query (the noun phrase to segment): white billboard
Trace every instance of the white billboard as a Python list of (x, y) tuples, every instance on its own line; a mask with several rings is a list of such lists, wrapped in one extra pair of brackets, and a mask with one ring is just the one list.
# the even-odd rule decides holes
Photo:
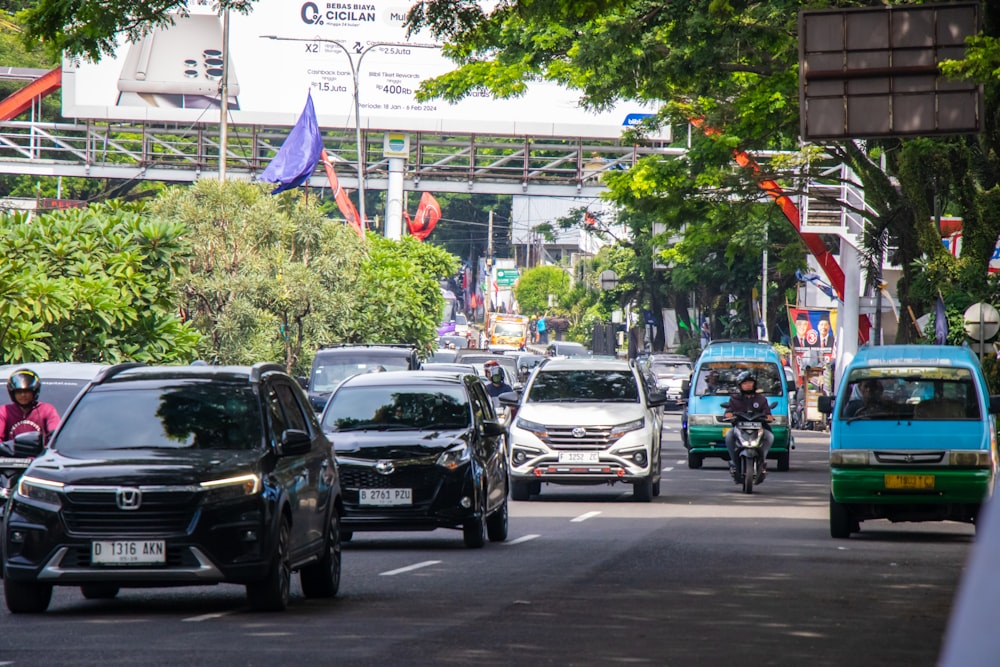
[[(453, 104), (438, 100), (418, 103), (413, 94), (421, 81), (455, 68), (425, 34), (406, 38), (404, 20), (410, 6), (397, 0), (321, 1), (258, 0), (251, 15), (230, 15), (228, 92), (231, 121), (237, 124), (292, 125), (303, 109), (307, 94), (311, 90), (320, 126), (355, 128), (355, 70), (362, 129), (444, 133), (613, 138), (657, 109), (637, 103), (622, 103), (612, 110), (595, 114), (579, 107), (579, 94), (548, 82), (533, 82), (524, 97), (497, 101), (484, 93)], [(124, 43), (98, 63), (67, 59), (63, 65), (63, 114), (71, 118), (217, 124), (223, 63), (223, 22), (207, 0), (192, 0), (188, 17), (177, 17), (174, 25), (154, 32), (135, 44)]]

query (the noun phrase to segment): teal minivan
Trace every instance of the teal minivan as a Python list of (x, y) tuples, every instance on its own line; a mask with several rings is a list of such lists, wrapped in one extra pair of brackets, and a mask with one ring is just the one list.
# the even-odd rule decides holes
[(789, 396), (795, 390), (787, 380), (777, 351), (768, 343), (752, 341), (712, 341), (703, 351), (695, 365), (687, 393), (687, 400), (682, 425), (682, 441), (688, 452), (688, 468), (699, 469), (707, 456), (728, 460), (729, 455), (725, 445), (725, 436), (731, 426), (722, 418), (726, 410), (721, 406), (734, 393), (738, 392), (736, 378), (742, 371), (749, 370), (757, 380), (758, 391), (768, 397), (769, 403), (778, 403), (771, 411), (775, 418), (771, 425), (774, 439), (768, 458), (776, 459), (778, 471), (787, 471), (794, 443), (789, 424)]
[(992, 495), (998, 467), (996, 426), (993, 414), (1000, 412), (1000, 396), (990, 396), (977, 358), (967, 347), (927, 345), (888, 345), (862, 348), (844, 370), (835, 397), (820, 397), (819, 410), (831, 415), (830, 464), (831, 468), (830, 531), (833, 538), (848, 538), (865, 520), (886, 519), (894, 522), (948, 520), (975, 523), (981, 505)]

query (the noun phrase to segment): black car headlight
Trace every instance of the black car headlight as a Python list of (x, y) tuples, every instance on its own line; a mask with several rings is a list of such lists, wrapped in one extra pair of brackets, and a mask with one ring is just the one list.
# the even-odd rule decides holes
[(29, 476), (22, 476), (18, 483), (17, 494), (22, 498), (44, 504), (57, 506), (61, 505), (61, 495), (64, 483), (51, 481)]
[(436, 465), (450, 470), (454, 470), (467, 463), (471, 460), (471, 452), (468, 446), (463, 442), (450, 447), (437, 458)]
[(232, 500), (254, 495), (261, 491), (261, 480), (258, 474), (247, 474), (203, 482), (199, 485), (207, 491), (206, 500), (213, 502)]

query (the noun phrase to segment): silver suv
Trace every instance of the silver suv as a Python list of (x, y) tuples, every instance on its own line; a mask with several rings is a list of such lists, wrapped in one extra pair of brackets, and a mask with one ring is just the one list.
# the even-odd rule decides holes
[(510, 426), (510, 464), (511, 495), (514, 500), (527, 500), (540, 493), (542, 483), (577, 485), (612, 484), (618, 482), (632, 484), (634, 499), (649, 503), (660, 491), (661, 416), (658, 408), (666, 401), (662, 392), (649, 392), (635, 364), (624, 360), (600, 360), (584, 358), (546, 359), (533, 373), (521, 395), (510, 393), (501, 395), (500, 402), (516, 411)]

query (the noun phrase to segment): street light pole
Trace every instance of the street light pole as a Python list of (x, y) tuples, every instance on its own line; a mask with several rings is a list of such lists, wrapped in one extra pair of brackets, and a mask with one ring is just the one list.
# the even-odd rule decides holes
[(352, 51), (340, 41), (322, 38), (301, 38), (281, 37), (274, 35), (264, 35), (260, 37), (280, 41), (320, 42), (336, 45), (347, 57), (351, 70), (353, 84), (355, 127), (357, 150), (357, 170), (359, 201), (359, 211), (362, 224), (366, 225), (365, 189), (364, 178), (366, 159), (366, 148), (362, 146), (360, 117), (359, 76), (361, 63), (365, 55), (376, 47), (384, 46), (406, 48), (440, 48), (439, 44), (428, 44), (389, 42), (372, 42), (359, 51), (355, 51), (358, 55), (357, 63), (354, 62)]

